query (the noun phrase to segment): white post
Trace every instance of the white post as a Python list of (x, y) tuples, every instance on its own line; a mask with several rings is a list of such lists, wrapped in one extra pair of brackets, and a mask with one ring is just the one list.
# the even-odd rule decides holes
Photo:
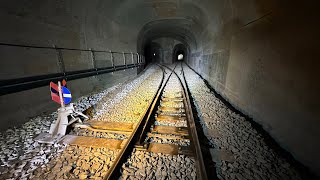
[(135, 53), (137, 54), (137, 59), (136, 66), (138, 64), (139, 58), (139, 53)]
[(64, 106), (65, 108), (64, 103), (62, 95), (62, 92), (61, 83), (59, 80), (58, 82), (59, 94), (61, 107), (64, 108)]
[(122, 53), (123, 55), (124, 65), (127, 66), (126, 61), (125, 53), (123, 51)]
[(114, 58), (113, 57), (113, 53), (110, 49), (111, 61), (113, 68), (112, 75), (114, 73), (115, 69)]
[[(132, 64), (133, 66), (134, 64), (134, 56), (132, 52), (131, 51)], [(132, 68), (133, 70), (133, 67)]]

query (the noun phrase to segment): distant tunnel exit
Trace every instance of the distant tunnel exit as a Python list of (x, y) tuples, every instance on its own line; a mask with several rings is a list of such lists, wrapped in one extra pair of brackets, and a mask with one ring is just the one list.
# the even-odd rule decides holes
[(182, 44), (179, 44), (175, 45), (175, 46), (173, 50), (173, 53), (172, 62), (181, 61), (185, 61), (187, 57), (188, 52), (186, 46)]

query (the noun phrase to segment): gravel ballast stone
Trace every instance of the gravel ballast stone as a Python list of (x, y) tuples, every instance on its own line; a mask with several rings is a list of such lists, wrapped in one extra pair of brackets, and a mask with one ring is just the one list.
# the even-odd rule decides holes
[(261, 134), (256, 130), (246, 118), (232, 110), (213, 94), (202, 79), (193, 71), (188, 67), (184, 65), (183, 67), (187, 83), (198, 112), (200, 123), (206, 136), (213, 148), (210, 150), (213, 160), (216, 164), (216, 171), (219, 179), (260, 179), (264, 180), (275, 179), (303, 179), (303, 173), (278, 153), (268, 146)]

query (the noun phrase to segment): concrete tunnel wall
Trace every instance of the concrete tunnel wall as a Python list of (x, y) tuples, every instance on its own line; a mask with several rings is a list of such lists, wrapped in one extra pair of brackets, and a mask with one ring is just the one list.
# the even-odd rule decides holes
[(233, 105), (262, 125), (265, 130), (270, 133), (281, 146), (292, 153), (294, 157), (309, 167), (319, 175), (320, 169), (320, 157), (318, 151), (320, 144), (319, 118), (320, 112), (318, 93), (320, 89), (317, 72), (319, 68), (319, 26), (314, 24), (319, 20), (316, 3), (312, 2), (288, 1), (247, 1), (217, 1), (211, 15), (214, 29), (208, 32), (208, 41), (202, 43), (201, 47), (192, 53), (192, 57), (188, 63), (198, 72), (203, 75), (217, 91)]
[[(182, 43), (189, 51), (187, 63), (206, 78), (215, 89), (234, 106), (251, 117), (268, 131), (281, 146), (293, 154), (295, 158), (316, 172), (320, 172), (320, 156), (317, 151), (320, 147), (320, 141), (316, 138), (320, 137), (319, 100), (317, 93), (320, 89), (316, 73), (319, 68), (319, 28), (316, 24), (319, 18), (316, 1), (307, 1), (245, 0), (241, 1), (231, 0), (201, 0), (193, 1), (189, 0), (149, 1), (140, 0), (110, 1), (96, 0), (90, 1), (39, 1), (35, 4), (29, 1), (6, 0), (0, 8), (1, 20), (7, 25), (2, 27), (0, 37), (1, 42), (50, 46), (54, 44), (61, 47), (106, 49), (122, 51), (143, 52), (143, 47), (148, 43), (160, 38), (171, 38)], [(14, 58), (8, 58), (9, 50), (1, 51), (1, 79), (8, 79), (3, 77), (25, 76), (35, 73), (57, 72), (56, 59), (49, 60), (47, 54), (38, 53), (33, 57), (27, 59), (21, 54), (15, 54)], [(84, 54), (69, 55), (68, 66), (75, 69), (89, 66)], [(41, 100), (37, 113), (53, 104), (44, 105), (50, 98), (47, 92), (47, 88), (34, 90), (43, 92), (41, 96), (47, 96), (47, 101)], [(100, 82), (106, 82), (109, 76), (97, 82), (92, 81), (88, 78), (82, 80), (100, 87)], [(1, 108), (8, 102), (3, 100), (7, 96), (1, 97)], [(24, 121), (20, 119), (13, 122), (18, 124)], [(20, 97), (16, 102), (22, 105)], [(123, 73), (119, 77), (129, 77)], [(28, 92), (22, 92), (23, 96), (27, 96)], [(8, 118), (1, 121), (8, 123)], [(29, 105), (18, 107), (22, 109)], [(89, 89), (81, 94), (90, 92)], [(28, 61), (21, 61), (22, 57)]]
[[(103, 50), (107, 50), (130, 52), (136, 52), (136, 39), (129, 35), (134, 29), (129, 27), (125, 27), (118, 22), (114, 16), (118, 14), (117, 9), (110, 8), (110, 3), (102, 4), (98, 1), (52, 1), (48, 0), (42, 1), (16, 1), (9, 0), (1, 2), (0, 11), (0, 20), (2, 24), (0, 32), (0, 42), (5, 43), (40, 46), (51, 47), (55, 45), (58, 47)], [(47, 74), (60, 72), (57, 59), (57, 52), (53, 50), (0, 46), (0, 78), (1, 80)], [(2, 111), (0, 131), (2, 131), (14, 126), (18, 126), (27, 121), (31, 117), (44, 113), (50, 113), (56, 110), (60, 106), (51, 100), (48, 84), (47, 86), (7, 95), (0, 96), (0, 106)], [(137, 75), (137, 68), (124, 71), (120, 71), (82, 79), (68, 81), (68, 86), (70, 89), (74, 100), (81, 96), (89, 94), (112, 86), (120, 82), (123, 82)], [(86, 52), (63, 51), (63, 58), (66, 71), (82, 70), (84, 69), (93, 68), (93, 65), (90, 54)], [(97, 67), (102, 67), (111, 66), (110, 54), (106, 53), (96, 53), (96, 61)], [(114, 54), (115, 64), (123, 64), (122, 54)]]

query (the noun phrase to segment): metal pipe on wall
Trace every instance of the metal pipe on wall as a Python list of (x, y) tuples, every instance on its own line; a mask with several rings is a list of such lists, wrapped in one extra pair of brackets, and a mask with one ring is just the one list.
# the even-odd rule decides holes
[[(131, 52), (100, 51), (91, 49), (82, 49), (64, 48), (60, 48), (55, 45), (52, 47), (28, 46), (0, 43), (0, 46), (11, 46), (19, 48), (28, 48), (47, 49), (51, 49), (56, 51), (57, 57), (57, 62), (59, 69), (60, 73), (55, 73), (18, 78), (12, 79), (0, 80), (0, 96), (13, 93), (40, 87), (48, 85), (50, 81), (58, 81), (64, 79), (69, 80), (73, 80), (93, 76), (101, 74), (123, 70), (136, 67), (140, 67), (140, 62), (130, 64), (130, 65), (127, 64), (125, 54), (132, 54), (132, 63), (133, 61), (133, 53)], [(64, 62), (63, 57), (63, 50), (67, 50), (83, 52), (91, 52), (91, 59), (93, 68), (81, 70), (71, 71), (66, 71)], [(110, 53), (112, 66), (99, 68), (97, 67), (95, 53), (97, 52)], [(122, 54), (124, 59), (124, 64), (115, 66), (113, 53)], [(139, 55), (137, 52), (138, 58), (139, 60)]]

